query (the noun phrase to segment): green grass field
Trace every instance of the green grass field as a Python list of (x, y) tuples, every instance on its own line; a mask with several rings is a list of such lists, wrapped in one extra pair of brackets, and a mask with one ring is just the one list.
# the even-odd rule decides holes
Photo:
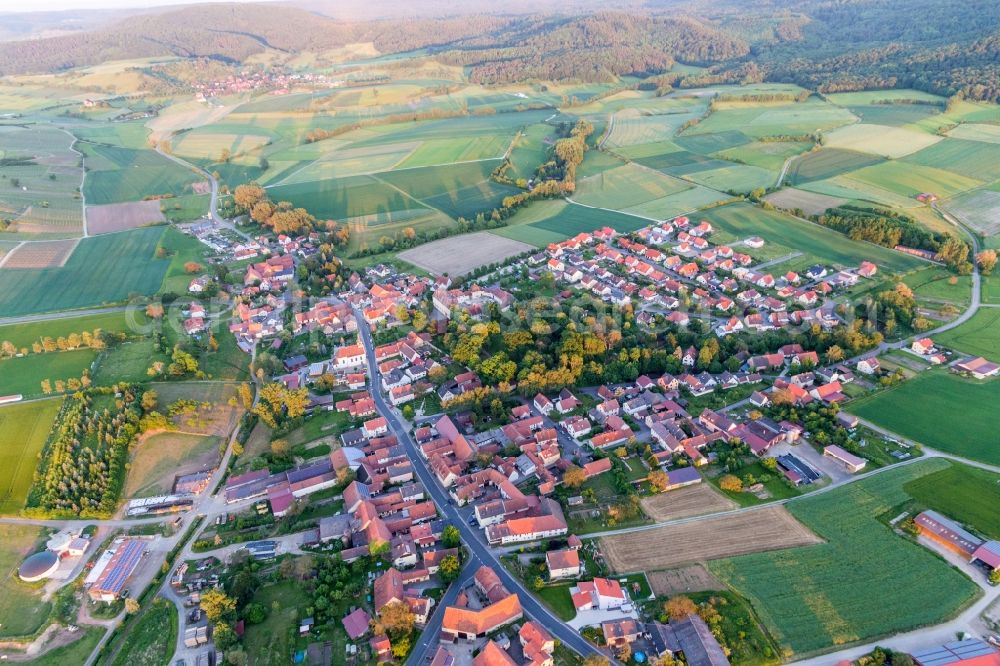
[(947, 468), (908, 482), (904, 486), (905, 492), (924, 505), (938, 511), (974, 529), (986, 537), (1000, 540), (1000, 517), (994, 508), (1000, 505), (1000, 477), (988, 471), (966, 465), (953, 464)]
[(759, 167), (736, 164), (731, 166), (688, 174), (686, 178), (704, 186), (718, 190), (746, 193), (758, 188), (766, 188), (774, 185), (778, 173)]
[(952, 347), (962, 352), (976, 356), (982, 356), (996, 362), (1000, 362), (1000, 309), (982, 308), (971, 319), (960, 326), (934, 337), (936, 342), (946, 347)]
[(660, 141), (673, 136), (682, 124), (699, 116), (699, 111), (680, 108), (670, 112), (653, 115), (639, 115), (634, 111), (630, 111), (616, 114), (612, 132), (608, 137), (605, 145), (610, 148), (617, 148), (627, 146), (635, 146)]
[(158, 434), (144, 439), (136, 448), (131, 457), (128, 477), (125, 487), (125, 495), (129, 497), (143, 497), (171, 493), (174, 478), (178, 471), (193, 466), (201, 468), (197, 463), (218, 459), (219, 437), (208, 437), (171, 432)]
[(962, 123), (947, 133), (950, 137), (1000, 144), (1000, 126), (990, 124)]
[(43, 532), (40, 528), (33, 526), (11, 525), (0, 525), (0, 638), (32, 635), (41, 628), (43, 624), (49, 617), (51, 610), (51, 602), (42, 601), (37, 589), (21, 582), (18, 578), (16, 572), (24, 558), (32, 553)]
[(670, 195), (685, 191), (691, 187), (689, 183), (641, 166), (628, 164), (579, 181), (574, 200), (586, 205), (620, 210), (657, 200)]
[(815, 98), (803, 103), (780, 103), (724, 102), (717, 104), (717, 109), (686, 133), (693, 135), (737, 130), (750, 137), (805, 134), (821, 130), (826, 130), (842, 126), (855, 121), (854, 117), (849, 111)]
[(8, 359), (0, 361), (0, 395), (22, 394), (26, 397), (42, 396), (41, 381), (49, 379), (54, 387), (55, 380), (79, 379), (83, 371), (90, 368), (97, 355), (96, 351), (89, 349), (32, 354), (23, 357)]
[[(30, 322), (0, 326), (0, 342), (9, 341), (19, 349), (26, 348), (30, 349), (32, 343), (44, 337), (50, 337), (54, 339), (67, 336), (73, 333), (92, 332), (97, 329), (112, 332), (122, 332), (127, 330), (128, 325), (126, 312), (113, 312), (79, 317), (67, 317), (39, 322)], [(145, 321), (145, 316), (140, 314), (140, 323)]]
[(651, 221), (629, 215), (570, 204), (564, 201), (555, 200), (537, 202), (521, 214), (513, 217), (511, 225), (491, 232), (499, 235), (543, 247), (552, 242), (557, 242), (581, 232), (589, 232), (604, 226), (609, 226), (623, 233), (633, 231), (648, 225)]
[(0, 406), (0, 514), (15, 514), (23, 508), (31, 485), (38, 457), (51, 430), (62, 401), (58, 399)]
[(908, 126), (922, 121), (939, 113), (943, 107), (929, 104), (873, 104), (869, 105), (853, 105), (848, 108), (852, 113), (860, 118), (862, 123), (899, 127)]
[(825, 539), (825, 544), (755, 554), (711, 562), (709, 568), (748, 600), (783, 650), (784, 657), (802, 656), (947, 620), (980, 594), (977, 586), (930, 551), (895, 534), (880, 520), (910, 498), (903, 489), (905, 483), (944, 468), (948, 462), (932, 460), (889, 471), (820, 495), (790, 502), (787, 506), (793, 515)]
[(943, 203), (942, 207), (976, 232), (985, 236), (992, 236), (1000, 232), (1000, 191), (995, 191), (991, 189), (979, 189), (957, 196)]
[(269, 196), (276, 201), (289, 201), (306, 209), (319, 219), (339, 219), (386, 212), (419, 209), (421, 205), (398, 190), (370, 176), (357, 176), (346, 178), (278, 186), (269, 189)]
[(981, 181), (994, 181), (1000, 179), (1000, 144), (952, 138), (947, 138), (937, 143), (903, 159), (908, 163), (926, 166), (948, 171)]
[(104, 628), (96, 626), (86, 626), (81, 629), (80, 634), (74, 642), (49, 651), (34, 659), (30, 662), (36, 666), (65, 666), (69, 664), (78, 664), (85, 663), (103, 636)]
[(755, 142), (719, 152), (715, 155), (720, 158), (776, 171), (780, 171), (786, 159), (809, 150), (812, 144), (801, 142), (786, 142), (773, 141), (769, 142)]
[(932, 192), (944, 199), (972, 189), (982, 184), (982, 181), (938, 168), (894, 160), (871, 166), (845, 174), (844, 178), (872, 185), (905, 197), (913, 197), (923, 192)]
[(790, 166), (786, 176), (787, 182), (792, 185), (796, 185), (826, 179), (844, 173), (883, 162), (883, 158), (854, 151), (834, 148), (823, 148), (796, 159)]
[(143, 200), (147, 196), (191, 194), (190, 184), (205, 179), (150, 150), (135, 150), (122, 147), (83, 143), (78, 147), (85, 153), (88, 172), (84, 184), (84, 193), (88, 204), (92, 205)]
[(767, 242), (801, 251), (818, 259), (842, 266), (856, 266), (863, 260), (870, 260), (884, 270), (899, 272), (909, 270), (925, 264), (919, 260), (885, 248), (856, 242), (834, 231), (808, 223), (778, 212), (765, 211), (746, 204), (735, 204), (703, 211), (698, 215), (711, 221), (716, 228), (740, 239), (753, 235), (759, 235)]
[(18, 316), (51, 311), (73, 309), (123, 301), (132, 293), (150, 295), (159, 290), (169, 259), (156, 259), (155, 251), (165, 228), (161, 226), (136, 229), (131, 231), (83, 239), (62, 268), (16, 270), (0, 269), (0, 280), (6, 288), (0, 292), (0, 317)]
[[(976, 381), (966, 379), (941, 369), (924, 372), (896, 387), (850, 403), (847, 410), (893, 432), (940, 450), (971, 459), (992, 464), (1000, 464), (1000, 449), (995, 442), (995, 406), (1000, 398), (1000, 381)], [(941, 344), (945, 344), (938, 335), (936, 340)]]
[(283, 581), (262, 587), (254, 594), (254, 602), (263, 603), (269, 611), (264, 623), (248, 626), (243, 642), (245, 651), (255, 656), (253, 663), (257, 666), (283, 665), (288, 662), (294, 646), (293, 637), (297, 616), (296, 606), (302, 599), (302, 593), (298, 590), (295, 581)]

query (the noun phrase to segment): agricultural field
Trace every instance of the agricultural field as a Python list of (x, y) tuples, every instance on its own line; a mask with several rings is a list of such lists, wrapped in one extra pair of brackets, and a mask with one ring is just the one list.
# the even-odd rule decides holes
[(715, 155), (720, 158), (779, 172), (787, 159), (802, 154), (811, 148), (813, 144), (801, 142), (767, 141), (765, 142), (755, 142), (720, 152)]
[(269, 189), (269, 196), (276, 201), (288, 201), (307, 210), (319, 219), (339, 219), (428, 209), (403, 192), (371, 176), (354, 176), (323, 181), (274, 186)]
[(767, 242), (805, 253), (819, 260), (845, 267), (856, 266), (863, 260), (870, 260), (885, 271), (904, 272), (926, 264), (920, 260), (885, 248), (856, 242), (837, 232), (776, 212), (766, 211), (744, 204), (735, 204), (703, 211), (699, 216), (709, 220), (717, 230), (734, 239), (742, 239), (757, 234)]
[(531, 244), (502, 237), (486, 232), (477, 232), (434, 241), (399, 253), (398, 258), (437, 275), (446, 274), (453, 276), (463, 275), (485, 265), (502, 261), (507, 258), (535, 249)]
[(715, 110), (698, 124), (687, 131), (690, 136), (737, 130), (750, 137), (755, 138), (768, 136), (801, 135), (821, 130), (828, 130), (855, 122), (855, 116), (845, 109), (833, 105), (814, 97), (805, 102), (797, 103), (764, 103), (731, 101), (717, 102)]
[(643, 511), (656, 522), (665, 522), (687, 517), (715, 513), (735, 508), (736, 504), (716, 491), (710, 485), (703, 483), (653, 495), (642, 499), (641, 504)]
[(862, 123), (898, 127), (908, 127), (937, 115), (942, 110), (941, 106), (929, 104), (885, 104), (855, 105), (847, 107), (850, 111), (860, 119)]
[(547, 159), (549, 149), (555, 139), (554, 127), (544, 124), (536, 124), (528, 127), (514, 140), (510, 154), (510, 168), (507, 174), (514, 180), (521, 178), (528, 179), (534, 177), (537, 167)]
[(900, 158), (928, 147), (942, 140), (942, 137), (904, 128), (870, 124), (855, 124), (826, 133), (826, 145), (831, 147), (857, 151), (892, 158)]
[(645, 115), (637, 109), (629, 109), (615, 114), (611, 133), (606, 138), (604, 147), (612, 149), (653, 143), (673, 136), (684, 123), (698, 117), (700, 110), (681, 107), (664, 113), (651, 112)]
[(154, 200), (148, 201), (130, 202), (87, 207), (86, 216), (88, 234), (93, 235), (123, 231), (143, 226), (164, 223), (166, 219), (161, 209), (161, 202)]
[(204, 178), (151, 150), (139, 150), (102, 144), (82, 143), (77, 146), (85, 153), (88, 172), (84, 184), (84, 195), (88, 205), (94, 205), (138, 201), (151, 197), (166, 197), (179, 196), (193, 193), (192, 184), (204, 181)]
[(56, 339), (75, 333), (92, 332), (98, 329), (111, 332), (125, 332), (128, 328), (128, 317), (133, 317), (136, 324), (144, 324), (147, 320), (142, 313), (127, 314), (122, 311), (78, 317), (62, 317), (58, 319), (38, 322), (29, 322), (0, 326), (0, 343), (8, 341), (18, 349), (28, 349), (35, 342), (45, 337)]
[(272, 185), (284, 185), (361, 175), (372, 174), (393, 169), (413, 153), (421, 145), (416, 142), (385, 144), (357, 148), (347, 147), (326, 152), (313, 161), (308, 163), (283, 177), (280, 181), (272, 181)]
[(825, 95), (832, 103), (843, 106), (870, 105), (883, 104), (889, 102), (904, 102), (911, 101), (932, 104), (944, 105), (946, 98), (919, 90), (899, 88), (901, 89), (874, 90), (834, 93)]
[(981, 593), (975, 584), (936, 555), (916, 543), (896, 535), (882, 521), (892, 517), (896, 508), (910, 499), (903, 487), (909, 482), (947, 467), (948, 461), (928, 460), (898, 468), (836, 489), (828, 493), (790, 502), (787, 506), (792, 515), (825, 540), (823, 544), (753, 554), (710, 562), (709, 569), (739, 594), (747, 598), (782, 649), (784, 658), (799, 657), (842, 646), (947, 620)]
[(81, 236), (83, 224), (83, 209), (79, 189), (83, 176), (80, 154), (73, 149), (74, 138), (67, 133), (51, 126), (33, 125), (29, 127), (0, 126), (0, 179), (4, 183), (0, 189), (0, 214), (15, 221), (9, 231), (27, 234), (58, 234), (64, 236)]
[(43, 394), (41, 384), (42, 380), (49, 380), (54, 386), (55, 380), (79, 379), (84, 370), (90, 370), (98, 352), (90, 349), (79, 349), (71, 351), (57, 351), (38, 354), (33, 353), (23, 357), (0, 360), (0, 395), (22, 394), (27, 397), (39, 396)]
[(77, 246), (78, 240), (55, 240), (24, 243), (14, 250), (4, 263), (4, 268), (11, 270), (58, 268), (64, 266), (70, 256)]
[(203, 130), (195, 130), (182, 134), (171, 143), (172, 153), (184, 158), (205, 159), (215, 160), (225, 151), (229, 152), (232, 157), (252, 152), (266, 145), (272, 140), (268, 134), (252, 134), (232, 133), (224, 132), (220, 126), (213, 131)]
[(672, 569), (651, 572), (646, 575), (653, 593), (659, 596), (672, 596), (676, 594), (686, 594), (693, 592), (719, 590), (724, 589), (724, 584), (714, 576), (702, 564), (695, 564)]
[(8, 405), (0, 408), (0, 514), (15, 514), (23, 508), (32, 482), (37, 459), (51, 430), (62, 403), (59, 399)]
[(938, 344), (955, 349), (974, 356), (982, 356), (996, 362), (1000, 362), (1000, 309), (988, 308), (981, 308), (971, 319), (960, 326), (935, 336), (935, 340)]
[(949, 467), (906, 483), (904, 491), (924, 506), (934, 509), (972, 528), (988, 538), (1000, 539), (1000, 518), (993, 507), (1000, 506), (1000, 477), (988, 471), (966, 465), (952, 463)]
[(509, 222), (509, 226), (489, 232), (501, 236), (525, 242), (538, 247), (544, 247), (552, 242), (557, 242), (582, 232), (589, 232), (607, 225), (622, 233), (634, 231), (648, 225), (651, 220), (631, 215), (573, 204), (560, 200), (535, 202), (531, 207), (519, 212)]
[[(19, 270), (0, 268), (0, 279), (6, 287), (0, 295), (0, 317), (7, 317), (93, 306), (125, 300), (132, 293), (149, 295), (158, 291), (170, 259), (155, 258), (155, 250), (164, 232), (164, 227), (149, 227), (111, 235), (82, 239), (64, 266), (58, 268)], [(95, 269), (99, 265), (101, 279), (95, 279)]]
[(961, 139), (1000, 144), (1000, 126), (992, 124), (962, 123), (949, 131), (948, 136)]
[[(925, 372), (895, 387), (849, 403), (847, 410), (901, 436), (949, 453), (992, 464), (1000, 464), (1000, 450), (995, 444), (995, 406), (1000, 398), (1000, 381), (990, 380), (982, 382), (966, 379), (942, 369)], [(946, 344), (940, 335), (936, 339), (942, 345)]]
[(694, 522), (668, 525), (638, 532), (601, 538), (601, 550), (613, 571), (619, 573), (667, 569), (690, 563), (702, 562), (745, 554), (821, 543), (821, 539), (800, 523), (782, 507), (777, 506), (727, 516), (711, 517)]
[(787, 182), (792, 185), (799, 185), (809, 182), (823, 180), (842, 174), (883, 162), (884, 158), (851, 150), (836, 148), (823, 148), (797, 158), (792, 162), (786, 176)]
[(25, 557), (35, 551), (45, 532), (38, 527), (17, 525), (0, 525), (0, 639), (7, 637), (19, 637), (33, 634), (48, 620), (52, 603), (42, 600), (36, 590), (21, 582), (16, 575), (16, 571)]
[(847, 203), (847, 199), (830, 196), (787, 187), (764, 197), (770, 203), (779, 208), (790, 210), (800, 209), (808, 215), (817, 215), (825, 213), (827, 209), (837, 207)]
[(686, 175), (685, 178), (707, 187), (727, 192), (732, 191), (746, 193), (758, 188), (767, 188), (773, 186), (777, 177), (776, 173), (760, 167), (741, 165), (736, 164), (715, 169), (697, 171)]
[(125, 487), (126, 497), (142, 497), (171, 493), (174, 480), (177, 475), (212, 469), (218, 464), (220, 438), (173, 432), (167, 432), (144, 437), (139, 441), (131, 455), (129, 472)]
[(1000, 179), (1000, 145), (986, 142), (947, 138), (905, 158), (902, 162), (926, 166), (952, 172), (976, 180), (989, 182)]
[(982, 184), (983, 182), (942, 169), (899, 161), (890, 161), (845, 174), (843, 178), (853, 181), (860, 181), (905, 197), (913, 197), (923, 192), (933, 192), (944, 199), (972, 189)]
[(640, 166), (629, 164), (583, 179), (578, 182), (574, 200), (586, 205), (619, 210), (656, 200), (674, 194), (682, 192), (690, 187), (688, 183)]
[(942, 208), (956, 217), (975, 231), (984, 236), (991, 236), (1000, 234), (1000, 191), (983, 189), (965, 193), (955, 197), (941, 204)]

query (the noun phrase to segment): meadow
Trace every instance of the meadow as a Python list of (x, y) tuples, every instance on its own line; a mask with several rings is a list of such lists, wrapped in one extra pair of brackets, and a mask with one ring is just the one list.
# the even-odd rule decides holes
[(995, 362), (1000, 362), (1000, 309), (988, 308), (981, 308), (971, 319), (960, 326), (934, 337), (936, 342), (946, 347), (950, 347), (971, 355), (984, 357)]
[(289, 201), (296, 205), (304, 208), (319, 219), (338, 219), (393, 212), (426, 208), (409, 196), (387, 184), (378, 180), (371, 176), (354, 176), (315, 182), (301, 183), (275, 186), (269, 189), (269, 196), (276, 201)]
[(952, 138), (947, 138), (902, 160), (907, 163), (921, 165), (949, 171), (978, 181), (994, 181), (1000, 179), (1000, 144)]
[(584, 179), (578, 182), (574, 200), (586, 205), (617, 210), (623, 210), (658, 200), (673, 194), (682, 192), (692, 187), (689, 183), (641, 166), (629, 164)]
[(51, 430), (62, 403), (59, 399), (0, 406), (0, 514), (15, 514), (23, 508), (33, 479), (37, 459)]
[(709, 220), (719, 230), (739, 239), (754, 235), (760, 236), (767, 242), (803, 252), (819, 260), (844, 267), (856, 266), (863, 260), (870, 260), (883, 270), (902, 272), (923, 265), (920, 260), (882, 247), (856, 242), (839, 233), (779, 212), (765, 211), (749, 205), (739, 203), (702, 211), (698, 216)]
[(776, 173), (760, 167), (736, 164), (715, 169), (700, 171), (686, 175), (686, 179), (690, 180), (704, 186), (718, 190), (748, 193), (757, 188), (768, 188), (774, 184), (777, 177)]
[(99, 144), (81, 143), (77, 147), (85, 153), (88, 172), (84, 184), (84, 193), (87, 203), (93, 205), (136, 201), (155, 196), (178, 196), (191, 193), (190, 185), (205, 179), (151, 150), (138, 150), (117, 146)]
[(132, 293), (148, 295), (158, 292), (170, 259), (155, 258), (155, 251), (165, 227), (149, 227), (115, 234), (83, 239), (64, 266), (57, 268), (18, 270), (0, 269), (0, 279), (6, 287), (0, 294), (0, 317), (7, 317), (79, 308), (123, 301)]
[(97, 352), (90, 349), (80, 349), (71, 351), (60, 351), (29, 355), (18, 358), (0, 360), (0, 395), (22, 394), (27, 397), (42, 396), (41, 382), (48, 379), (53, 384), (57, 380), (79, 379), (83, 371), (89, 369), (97, 356)]
[(1000, 192), (987, 189), (980, 189), (957, 196), (943, 203), (941, 207), (953, 215), (976, 232), (985, 236), (992, 236), (1000, 233)]
[(50, 602), (42, 600), (35, 589), (21, 582), (15, 572), (25, 557), (33, 552), (44, 531), (36, 526), (8, 525), (0, 525), (0, 638), (33, 635), (49, 617), (52, 607)]
[(771, 170), (776, 172), (780, 171), (787, 159), (794, 156), (799, 155), (809, 150), (812, 144), (803, 142), (768, 141), (766, 142), (755, 142), (716, 153), (717, 157)]
[(981, 185), (982, 181), (977, 180), (949, 171), (933, 167), (893, 160), (845, 174), (843, 177), (852, 181), (867, 183), (905, 197), (913, 197), (924, 192), (932, 192), (943, 198), (947, 198)]
[(544, 247), (552, 242), (557, 242), (581, 232), (590, 232), (608, 225), (622, 233), (634, 231), (648, 225), (650, 220), (621, 213), (576, 205), (559, 200), (537, 202), (525, 211), (512, 218), (508, 226), (490, 232), (504, 237), (522, 241), (538, 247)]
[(111, 332), (122, 332), (128, 330), (128, 316), (137, 317), (136, 322), (145, 323), (145, 316), (139, 312), (129, 315), (123, 312), (112, 312), (78, 317), (66, 317), (40, 322), (29, 322), (0, 326), (0, 342), (9, 341), (18, 349), (30, 348), (33, 343), (45, 337), (57, 338), (67, 336), (73, 333), (92, 332), (98, 329)]
[(819, 130), (827, 130), (845, 125), (854, 121), (856, 117), (847, 110), (833, 105), (816, 98), (810, 98), (807, 102), (795, 103), (720, 102), (715, 105), (716, 110), (686, 133), (692, 135), (737, 130), (748, 136), (756, 138), (767, 136), (807, 134)]
[(785, 657), (799, 657), (947, 620), (980, 594), (976, 585), (933, 553), (915, 543), (893, 534), (881, 519), (910, 498), (903, 488), (908, 482), (947, 467), (947, 461), (931, 460), (896, 469), (847, 485), (820, 496), (807, 497), (786, 504), (793, 515), (827, 541), (818, 545), (747, 555), (708, 563), (711, 571), (748, 600), (781, 647)]
[(923, 505), (938, 511), (972, 528), (984, 536), (994, 539), (1000, 539), (1000, 518), (994, 508), (1000, 505), (1000, 477), (988, 471), (962, 464), (952, 463), (949, 467), (906, 483), (904, 487), (905, 492)]
[(827, 146), (858, 151), (891, 158), (899, 158), (921, 150), (943, 139), (938, 136), (906, 128), (870, 124), (854, 124), (833, 131), (827, 134)]
[(991, 464), (1000, 464), (1000, 450), (995, 443), (995, 406), (1000, 398), (1000, 381), (995, 380), (982, 382), (966, 379), (943, 369), (924, 372), (895, 387), (849, 403), (847, 410), (880, 426), (907, 438), (948, 453)]
[(175, 645), (178, 629), (178, 615), (173, 604), (161, 597), (156, 597), (142, 616), (129, 627), (128, 632), (121, 643), (111, 666), (158, 666), (164, 663), (163, 655), (170, 651), (171, 646)]
[(175, 432), (169, 432), (143, 437), (132, 453), (125, 491), (126, 497), (142, 497), (166, 494), (172, 491), (173, 483), (176, 475), (213, 468), (219, 459), (219, 438), (201, 436)]

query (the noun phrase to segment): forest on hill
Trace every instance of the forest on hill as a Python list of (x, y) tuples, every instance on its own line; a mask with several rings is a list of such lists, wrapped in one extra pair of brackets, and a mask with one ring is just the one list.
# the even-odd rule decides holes
[[(667, 82), (675, 87), (756, 81), (792, 82), (825, 92), (909, 86), (944, 95), (959, 93), (971, 99), (994, 100), (1000, 96), (1000, 3), (990, 0), (729, 0), (725, 2), (661, 0), (611, 0), (600, 10), (592, 0), (578, 0), (547, 12), (518, 2), (506, 11), (476, 0), (450, 10), (430, 0), (399, 4), (400, 16), (347, 21), (322, 14), (323, 2), (308, 2), (308, 9), (272, 4), (201, 5), (150, 11), (95, 29), (46, 38), (0, 43), (0, 74), (55, 72), (109, 60), (159, 56), (206, 58), (234, 64), (267, 50), (289, 53), (326, 51), (354, 43), (369, 42), (382, 54), (402, 53), (421, 49), (444, 62), (468, 66), (472, 81), (490, 84), (530, 80), (604, 82), (626, 75), (649, 77), (665, 74), (676, 62), (710, 68), (687, 82), (676, 76)], [(346, 10), (339, 6), (329, 11), (343, 17)], [(415, 16), (421, 6), (434, 9)]]

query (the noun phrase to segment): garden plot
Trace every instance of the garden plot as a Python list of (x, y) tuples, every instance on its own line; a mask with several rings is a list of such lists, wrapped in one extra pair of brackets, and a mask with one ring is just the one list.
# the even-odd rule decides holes
[(157, 200), (130, 202), (97, 206), (91, 206), (87, 208), (87, 227), (89, 235), (96, 235), (121, 231), (148, 225), (164, 223), (166, 219)]

